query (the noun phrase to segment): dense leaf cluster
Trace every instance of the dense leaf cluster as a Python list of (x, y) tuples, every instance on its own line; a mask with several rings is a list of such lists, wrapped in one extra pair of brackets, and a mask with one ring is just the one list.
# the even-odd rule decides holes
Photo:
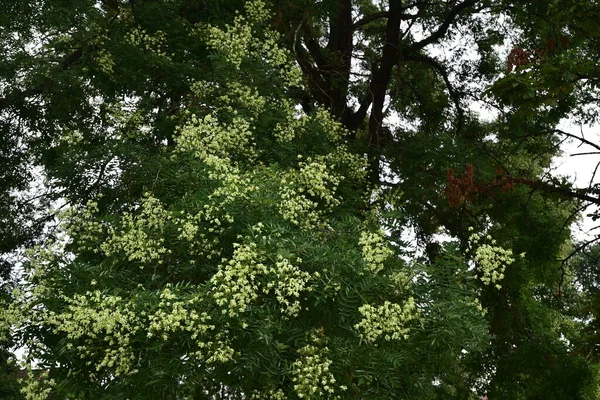
[[(599, 149), (592, 140), (556, 128), (564, 117), (588, 124), (597, 121), (598, 53), (597, 3), (566, 0), (519, 2), (505, 0), (413, 1), (325, 0), (321, 1), (75, 0), (6, 1), (0, 14), (0, 133), (0, 183), (0, 288), (4, 310), (0, 316), (1, 350), (14, 344), (28, 351), (27, 362), (35, 364), (24, 384), (27, 398), (365, 398), (449, 399), (510, 398), (597, 399), (598, 393), (596, 247), (571, 244), (569, 226), (587, 204), (599, 204), (597, 187), (575, 188), (549, 172), (561, 142), (568, 137)], [(407, 232), (412, 232), (420, 251), (407, 244)], [(14, 381), (13, 366), (0, 379)]]

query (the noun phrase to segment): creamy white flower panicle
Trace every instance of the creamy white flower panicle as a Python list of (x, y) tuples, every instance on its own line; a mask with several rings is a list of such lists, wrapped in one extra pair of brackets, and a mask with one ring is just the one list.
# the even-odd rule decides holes
[(216, 88), (211, 88), (217, 93), (216, 104), (221, 104), (223, 110), (232, 115), (237, 115), (238, 109), (234, 106), (241, 106), (246, 111), (250, 111), (252, 116), (255, 118), (265, 111), (267, 99), (259, 95), (258, 90), (254, 87), (233, 80), (226, 83), (226, 90), (216, 90)]
[[(99, 291), (89, 292), (64, 299), (68, 306), (64, 312), (60, 313), (49, 312), (43, 323), (57, 332), (63, 332), (71, 342), (67, 344), (67, 348), (72, 349), (74, 340), (80, 343), (76, 349), (82, 358), (88, 358), (87, 364), (92, 365), (92, 359), (101, 359), (93, 365), (98, 372), (108, 367), (116, 376), (136, 373), (135, 364), (135, 355), (131, 347), (132, 338), (139, 332), (145, 332), (148, 338), (164, 342), (168, 341), (171, 334), (183, 333), (189, 336), (197, 345), (197, 350), (191, 349), (189, 356), (207, 363), (226, 362), (232, 359), (234, 351), (229, 344), (228, 333), (225, 329), (214, 334), (215, 326), (210, 323), (210, 317), (204, 312), (199, 312), (195, 309), (204, 300), (197, 296), (183, 300), (168, 287), (160, 293), (160, 302), (156, 310), (149, 313), (135, 309), (133, 303), (118, 296), (105, 295)], [(103, 343), (101, 350), (97, 347), (98, 340)]]
[(254, 391), (253, 390), (250, 400), (286, 400), (287, 398), (284, 392), (280, 389), (276, 390), (272, 389), (268, 389), (270, 390)]
[[(310, 291), (313, 289), (307, 285), (311, 278), (310, 274), (292, 265), (290, 261), (279, 255), (276, 264), (270, 269), (271, 280), (267, 285), (267, 289), (273, 289), (279, 302), (282, 306), (282, 313), (292, 317), (297, 316), (301, 308), (299, 298), (302, 291)], [(296, 263), (301, 263), (301, 259), (296, 259)]]
[(226, 58), (230, 64), (239, 70), (245, 58), (252, 56), (257, 56), (279, 69), (279, 73), (285, 80), (288, 85), (296, 86), (302, 81), (302, 74), (298, 66), (289, 62), (289, 52), (278, 45), (279, 35), (274, 31), (268, 31), (264, 34), (253, 31), (252, 26), (266, 22), (270, 15), (263, 1), (256, 0), (245, 3), (246, 12), (247, 16), (237, 15), (232, 26), (227, 24), (224, 30), (217, 27), (208, 27), (208, 35), (207, 44)]
[[(72, 341), (82, 340), (83, 344), (77, 346), (77, 351), (85, 358), (93, 358), (102, 357), (101, 361), (95, 365), (97, 371), (107, 368), (113, 370), (116, 376), (135, 372), (133, 368), (134, 355), (130, 345), (131, 339), (141, 328), (142, 322), (133, 305), (119, 296), (112, 296), (103, 294), (99, 291), (87, 292), (83, 295), (77, 294), (70, 298), (66, 297), (63, 298), (67, 306), (64, 312), (59, 313), (49, 312), (44, 322), (56, 332), (62, 332)], [(101, 350), (93, 344), (99, 340), (104, 343)], [(72, 348), (72, 343), (66, 346)], [(87, 365), (92, 365), (90, 360)]]
[[(299, 162), (299, 170), (289, 170), (280, 177), (280, 193), (281, 199), (278, 205), (278, 209), (283, 218), (304, 229), (323, 228), (328, 228), (326, 217), (331, 210), (340, 204), (341, 200), (337, 192), (340, 183), (348, 178), (358, 181), (364, 179), (366, 172), (366, 160), (348, 152), (345, 146), (339, 145), (335, 151), (325, 156), (306, 157), (298, 156)], [(335, 170), (339, 166), (345, 166), (344, 170), (351, 171), (347, 178)]]
[(160, 294), (160, 302), (156, 311), (148, 315), (147, 337), (151, 338), (156, 337), (160, 340), (167, 341), (170, 334), (185, 333), (196, 343), (198, 350), (191, 352), (190, 356), (208, 363), (229, 361), (233, 357), (234, 351), (225, 340), (214, 340), (210, 333), (215, 330), (215, 326), (210, 323), (211, 317), (206, 312), (199, 312), (195, 309), (204, 301), (199, 295), (183, 300), (167, 286)]
[[(192, 91), (200, 98), (209, 97), (211, 105), (211, 113), (202, 117), (192, 116), (190, 121), (181, 131), (178, 140), (178, 151), (193, 152), (198, 158), (205, 159), (210, 156), (215, 156), (223, 159), (245, 157), (252, 159), (258, 152), (253, 141), (254, 135), (251, 128), (255, 118), (264, 112), (267, 101), (274, 101), (259, 95), (258, 90), (247, 79), (237, 80), (232, 78), (222, 87), (203, 81), (192, 84)], [(253, 32), (253, 25), (262, 24), (270, 17), (263, 1), (246, 2), (246, 16), (240, 15), (235, 16), (233, 25), (228, 25), (223, 29), (211, 26), (200, 28), (200, 33), (210, 47), (236, 69), (240, 69), (244, 59), (260, 60), (273, 68), (278, 76), (288, 85), (294, 86), (299, 85), (302, 79), (302, 73), (298, 66), (290, 62), (290, 53), (278, 45), (279, 36), (275, 31), (262, 29), (258, 32)], [(251, 117), (234, 117), (232, 123), (225, 123), (219, 119), (219, 115), (237, 115), (240, 108), (251, 112)], [(275, 100), (281, 103), (282, 109), (290, 111), (290, 121), (293, 120), (294, 105), (288, 100)]]
[(330, 113), (326, 109), (322, 108), (317, 108), (315, 116), (315, 120), (319, 125), (323, 127), (324, 132), (326, 132), (328, 139), (333, 143), (342, 143), (344, 140), (344, 136), (348, 136), (348, 132), (340, 122), (333, 118)]
[(166, 249), (164, 245), (164, 239), (162, 235), (165, 225), (172, 217), (163, 207), (159, 200), (146, 193), (141, 205), (141, 212), (134, 216), (128, 213), (124, 213), (122, 219), (122, 223), (120, 227), (110, 226), (108, 229), (109, 239), (101, 244), (100, 248), (105, 255), (110, 256), (118, 254), (122, 254), (130, 261), (138, 261), (141, 263), (140, 268), (144, 268), (144, 263), (154, 262), (160, 264), (164, 263), (162, 259), (164, 255), (170, 253), (170, 250)]
[(343, 178), (331, 169), (331, 165), (325, 157), (309, 157), (304, 161), (299, 162), (299, 170), (289, 170), (281, 179), (281, 201), (278, 207), (281, 215), (287, 220), (298, 226), (309, 229), (319, 226), (325, 226), (323, 204), (326, 210), (336, 206), (341, 202), (336, 195), (337, 188)]
[(200, 255), (212, 259), (220, 255), (221, 251), (219, 236), (223, 235), (235, 223), (235, 218), (225, 210), (228, 205), (241, 201), (245, 202), (249, 201), (251, 195), (259, 189), (253, 182), (255, 171), (245, 174), (241, 173), (239, 169), (228, 164), (226, 160), (212, 156), (208, 158), (215, 168), (210, 170), (208, 177), (220, 183), (208, 197), (208, 201), (203, 205), (201, 210), (193, 214), (182, 212), (174, 218), (179, 234), (179, 238), (187, 243), (189, 255)]
[(282, 182), (283, 186), (281, 190), (281, 200), (278, 206), (279, 211), (283, 218), (298, 226), (308, 229), (318, 227), (321, 223), (322, 212), (318, 208), (318, 202), (309, 199), (294, 188), (286, 185), (287, 180), (283, 179)]
[(376, 274), (384, 268), (384, 262), (393, 254), (393, 250), (389, 248), (386, 244), (383, 233), (382, 231), (376, 232), (362, 231), (359, 240), (362, 251), (363, 259), (365, 263), (366, 270), (372, 274)]
[(339, 200), (333, 196), (342, 178), (331, 172), (325, 160), (321, 159), (313, 159), (309, 157), (306, 162), (299, 162), (300, 171), (297, 178), (297, 182), (300, 186), (299, 190), (301, 193), (305, 192), (312, 197), (316, 197), (324, 201), (327, 206), (334, 206), (339, 204)]
[[(280, 183), (280, 200), (277, 204), (279, 213), (288, 221), (302, 228), (328, 227), (325, 218), (329, 211), (341, 202), (335, 191), (343, 179), (364, 179), (367, 170), (366, 159), (350, 153), (342, 140), (347, 133), (341, 124), (333, 119), (326, 109), (319, 108), (309, 116), (296, 109), (294, 103), (286, 99), (271, 99), (262, 96), (252, 82), (233, 78), (223, 86), (200, 81), (193, 84), (193, 91), (200, 98), (210, 99), (211, 108), (208, 114), (202, 117), (192, 116), (177, 138), (177, 151), (181, 153), (192, 153), (217, 171), (209, 173), (209, 178), (226, 182), (211, 198), (221, 195), (224, 202), (246, 196), (255, 188), (249, 179), (237, 170), (234, 160), (252, 162), (260, 155), (255, 145), (257, 132), (252, 131), (255, 121), (265, 110), (267, 104), (274, 106), (285, 115), (284, 120), (275, 127), (272, 133), (279, 142), (287, 142), (305, 134), (312, 134), (316, 126), (326, 134), (331, 143), (338, 147), (330, 154), (299, 159), (298, 168), (279, 171), (272, 177)], [(208, 27), (208, 44), (236, 68), (240, 68), (245, 59), (258, 59), (270, 66), (282, 66), (278, 73), (290, 86), (300, 83), (301, 72), (297, 65), (289, 62), (289, 53), (278, 46), (276, 33), (268, 31), (266, 35), (254, 33), (252, 25), (266, 21), (269, 15), (262, 0), (246, 3), (246, 16), (238, 15), (232, 25), (222, 29), (215, 27)], [(345, 177), (335, 170), (338, 165), (352, 176)], [(223, 123), (222, 115), (232, 115), (233, 119)], [(242, 108), (244, 113), (238, 112)]]
[(294, 390), (299, 398), (340, 398), (333, 394), (337, 391), (343, 391), (347, 389), (345, 386), (336, 385), (336, 380), (330, 370), (330, 366), (334, 363), (328, 358), (329, 349), (321, 344), (322, 340), (317, 332), (312, 335), (312, 343), (306, 345), (298, 350), (299, 358), (292, 364), (292, 378), (294, 385)]
[(411, 277), (407, 275), (404, 271), (394, 271), (388, 275), (393, 288), (394, 293), (399, 294), (404, 293), (409, 287), (412, 283)]
[[(186, 243), (188, 254), (194, 256), (202, 256), (211, 259), (218, 257), (221, 253), (219, 235), (225, 231), (224, 223), (233, 223), (233, 218), (228, 214), (221, 215), (215, 212), (215, 208), (205, 204), (205, 209), (194, 214), (183, 213), (177, 217), (176, 221), (179, 234), (178, 239)], [(194, 265), (195, 261), (193, 258), (188, 261)]]
[[(24, 267), (24, 276), (29, 282), (36, 281), (35, 285), (25, 285), (14, 288), (11, 292), (10, 301), (4, 298), (0, 299), (0, 341), (6, 340), (8, 344), (12, 340), (11, 333), (18, 332), (26, 326), (49, 326), (48, 319), (50, 315), (48, 308), (40, 306), (45, 298), (50, 297), (59, 298), (63, 297), (63, 290), (52, 285), (51, 279), (56, 274), (56, 263), (62, 262), (70, 256), (65, 250), (65, 240), (47, 240), (44, 246), (35, 246), (25, 251), (25, 255), (29, 261)], [(46, 398), (41, 393), (45, 393), (50, 390), (46, 384), (41, 385), (43, 377), (40, 377), (39, 382), (29, 381), (30, 374), (26, 383), (27, 392), (25, 398), (38, 399)], [(32, 337), (18, 344), (24, 345), (35, 355), (39, 351), (47, 351), (46, 346)], [(32, 361), (28, 358), (25, 363), (25, 368), (30, 368)], [(39, 389), (39, 394), (34, 392), (35, 388)]]
[(96, 201), (89, 200), (84, 207), (78, 208), (71, 208), (57, 215), (59, 219), (64, 222), (63, 226), (69, 236), (76, 238), (79, 249), (83, 250), (92, 251), (96, 253), (100, 252), (99, 244), (99, 240), (104, 234), (106, 228), (103, 224), (96, 220), (96, 215), (98, 211), (98, 205)]
[(211, 317), (204, 313), (198, 313), (195, 309), (189, 309), (202, 301), (198, 296), (184, 301), (180, 300), (168, 287), (161, 291), (160, 296), (160, 302), (158, 305), (158, 309), (148, 316), (148, 337), (152, 337), (158, 335), (164, 340), (169, 339), (169, 332), (187, 331), (192, 332), (192, 340), (209, 331), (215, 329), (214, 325), (207, 324)]
[[(226, 159), (231, 156), (251, 158), (255, 157), (257, 153), (253, 139), (255, 134), (252, 132), (250, 122), (243, 118), (234, 118), (232, 123), (226, 124), (220, 122), (216, 116), (209, 114), (201, 118), (192, 116), (189, 122), (181, 131), (177, 142), (179, 151), (190, 152), (200, 159), (205, 160), (210, 156), (214, 156), (222, 159)], [(256, 101), (261, 98), (257, 96)]]
[[(221, 265), (218, 272), (210, 279), (213, 286), (212, 296), (217, 304), (222, 308), (222, 312), (233, 317), (245, 312), (248, 306), (259, 298), (260, 293), (267, 295), (273, 290), (278, 301), (282, 306), (281, 312), (288, 316), (296, 316), (301, 309), (299, 298), (302, 292), (312, 290), (307, 285), (311, 277), (309, 273), (300, 270), (289, 261), (281, 256), (277, 258), (275, 265), (270, 265), (255, 243), (242, 245), (236, 243), (233, 258)], [(302, 262), (298, 258), (295, 262)]]
[[(121, 270), (133, 264), (148, 270), (137, 272), (140, 282), (150, 278), (149, 268), (169, 262), (169, 254), (184, 248), (190, 264), (204, 262), (211, 268), (222, 256), (222, 239), (245, 223), (243, 213), (236, 214), (236, 209), (266, 205), (280, 224), (287, 226), (282, 219), (302, 229), (328, 226), (328, 216), (342, 201), (339, 188), (343, 182), (364, 180), (367, 172), (367, 157), (352, 154), (344, 143), (345, 130), (322, 108), (309, 116), (296, 109), (292, 101), (261, 96), (258, 87), (241, 79), (241, 73), (225, 83), (196, 82), (192, 90), (200, 99), (204, 94), (208, 100), (203, 115), (189, 116), (187, 124), (179, 131), (174, 158), (186, 153), (198, 159), (207, 182), (196, 204), (177, 203), (175, 211), (147, 192), (136, 211), (100, 220), (96, 203), (90, 202), (83, 209), (69, 211), (63, 228), (66, 236), (72, 238), (77, 252), (86, 251), (81, 260), (95, 263), (108, 257)], [(241, 319), (252, 303), (266, 299), (279, 307), (282, 320), (299, 316), (303, 298), (320, 275), (304, 271), (301, 258), (278, 255), (273, 249), (261, 248), (247, 237), (241, 236), (232, 256), (222, 261), (213, 277), (203, 277), (200, 286), (189, 289), (198, 295), (180, 293), (171, 286), (144, 290), (145, 296), (159, 296), (156, 303), (140, 305), (135, 293), (108, 285), (99, 265), (91, 265), (90, 290), (66, 297), (53, 277), (68, 273), (73, 258), (60, 244), (37, 248), (29, 253), (33, 280), (38, 280), (29, 293), (21, 293), (11, 307), (14, 312), (0, 322), (0, 331), (19, 323), (15, 306), (30, 310), (32, 315), (21, 315), (21, 323), (44, 326), (63, 338), (70, 356), (80, 357), (92, 368), (114, 377), (136, 373), (137, 353), (132, 350), (144, 345), (143, 339), (158, 346), (176, 343), (183, 336), (190, 345), (178, 355), (207, 364), (231, 361), (236, 355), (229, 340), (231, 326), (217, 326), (218, 313)], [(297, 65), (289, 62), (289, 53), (279, 48), (277, 35), (273, 32), (258, 35), (251, 25), (267, 21), (268, 13), (262, 1), (249, 1), (246, 16), (238, 15), (232, 25), (223, 30), (216, 27), (201, 28), (209, 47), (242, 72), (246, 59), (260, 60), (288, 86), (300, 84), (302, 74)], [(335, 397), (335, 392), (345, 390), (344, 386), (336, 386), (327, 349), (318, 338), (299, 350), (291, 371), (294, 388), (300, 398)], [(316, 155), (300, 156), (284, 167), (262, 164), (256, 144), (265, 134), (282, 144), (316, 133), (327, 136), (329, 143), (315, 150)], [(379, 338), (367, 328), (372, 323), (390, 340), (407, 334), (402, 322), (410, 321), (414, 306), (412, 299), (403, 306), (392, 304), (380, 307), (364, 306), (359, 310), (364, 317), (357, 327), (368, 340)], [(392, 253), (380, 232), (361, 234), (360, 243), (367, 272), (378, 273)], [(287, 117), (284, 122), (272, 127), (274, 132), (257, 131), (256, 120), (274, 109)], [(151, 36), (139, 30), (128, 39), (161, 46), (164, 37), (160, 31)], [(48, 389), (39, 381), (31, 382), (31, 399), (43, 398)], [(285, 399), (283, 391), (266, 389), (262, 394), (251, 394), (256, 398)], [(55, 302), (61, 306), (60, 312), (36, 305)], [(273, 237), (258, 224), (251, 229), (264, 237)], [(159, 275), (168, 268), (161, 267), (155, 274)], [(74, 135), (69, 140), (80, 140)]]
[(234, 317), (241, 313), (245, 312), (249, 304), (256, 300), (260, 291), (260, 277), (268, 273), (268, 269), (264, 262), (263, 255), (260, 254), (255, 243), (251, 243), (246, 245), (234, 244), (235, 250), (232, 258), (220, 266), (218, 272), (210, 279), (213, 286), (212, 294), (215, 301), (223, 309), (223, 313)]
[(63, 130), (59, 139), (61, 143), (63, 143), (70, 146), (74, 146), (77, 145), (83, 141), (84, 139), (83, 133), (69, 129), (63, 129)]
[(356, 154), (352, 154), (348, 149), (347, 145), (343, 144), (338, 144), (335, 150), (331, 153), (321, 158), (328, 165), (343, 166), (346, 174), (346, 176), (338, 175), (341, 179), (350, 179), (359, 182), (364, 180), (367, 174), (368, 168), (368, 160), (365, 155), (362, 157)]
[[(473, 261), (476, 263), (481, 274), (480, 279), (486, 285), (494, 285), (497, 289), (501, 289), (500, 281), (504, 278), (504, 273), (507, 267), (512, 264), (515, 260), (511, 249), (505, 249), (496, 245), (496, 241), (489, 235), (474, 233), (469, 237), (469, 248), (474, 254)], [(485, 239), (489, 243), (482, 243)]]
[(30, 364), (27, 364), (27, 375), (24, 381), (24, 385), (21, 390), (21, 392), (24, 396), (25, 400), (46, 400), (56, 385), (56, 382), (48, 377), (50, 371), (45, 371), (41, 372), (32, 370)]
[(161, 48), (164, 48), (166, 43), (166, 34), (164, 31), (158, 30), (151, 34), (143, 29), (137, 29), (132, 31), (125, 36), (125, 40), (136, 47), (140, 47), (147, 51), (163, 57), (168, 57), (168, 54)]
[(418, 312), (414, 300), (411, 296), (404, 304), (392, 303), (386, 300), (383, 305), (377, 307), (367, 304), (360, 307), (359, 311), (363, 318), (360, 323), (356, 324), (355, 328), (360, 331), (362, 338), (368, 342), (374, 342), (383, 337), (386, 341), (395, 340), (407, 339), (410, 328), (406, 325), (410, 322), (418, 318)]
[(311, 119), (302, 111), (295, 110), (294, 104), (291, 100), (283, 98), (277, 100), (281, 109), (285, 111), (285, 118), (278, 122), (274, 130), (274, 136), (279, 143), (287, 143), (292, 141), (302, 135)]
[(34, 280), (38, 282), (29, 289), (31, 297), (27, 298), (25, 291), (21, 292), (20, 295), (15, 296), (15, 299), (22, 300), (26, 303), (39, 297), (43, 297), (44, 295), (51, 294), (60, 296), (62, 293), (56, 289), (48, 287), (48, 277), (52, 275), (56, 264), (64, 260), (69, 258), (70, 255), (66, 253), (64, 241), (54, 240), (47, 240), (43, 247), (38, 245), (26, 250), (25, 254), (30, 264), (25, 266), (25, 272), (29, 275), (28, 280), (32, 281)]

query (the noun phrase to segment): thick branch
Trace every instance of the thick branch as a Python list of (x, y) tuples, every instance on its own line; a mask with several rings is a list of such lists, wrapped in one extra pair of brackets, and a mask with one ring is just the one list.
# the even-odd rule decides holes
[[(46, 77), (43, 82), (35, 87), (23, 90), (20, 90), (9, 93), (9, 95), (3, 98), (0, 98), (0, 111), (21, 102), (24, 102), (26, 98), (38, 95), (48, 91), (53, 81), (48, 77)], [(83, 57), (85, 53), (83, 48), (79, 48), (74, 52), (64, 58), (60, 64), (60, 71), (66, 71)], [(93, 52), (100, 48), (97, 44), (90, 47), (88, 52)]]
[[(326, 107), (344, 123), (351, 119), (352, 111), (347, 104), (348, 82), (350, 78), (351, 62), (353, 48), (352, 33), (352, 0), (341, 0), (336, 10), (330, 15), (329, 34), (329, 39), (326, 49), (322, 48), (312, 32), (310, 20), (303, 21), (296, 32), (301, 31), (302, 40), (308, 53), (300, 46), (293, 48), (299, 63), (310, 84), (310, 91), (318, 102)], [(298, 42), (295, 37), (294, 43)]]
[(352, 30), (356, 30), (370, 23), (380, 19), (387, 18), (389, 14), (387, 11), (381, 11), (383, 12), (379, 12), (371, 14), (365, 15), (364, 17), (357, 21), (352, 25)]
[(333, 57), (332, 64), (332, 71), (325, 77), (328, 83), (330, 90), (330, 97), (334, 100), (331, 108), (334, 114), (343, 121), (347, 118), (347, 113), (351, 112), (347, 104), (348, 83), (350, 79), (350, 75), (353, 46), (352, 13), (352, 0), (339, 0), (338, 7), (335, 15), (330, 18), (329, 36), (329, 40), (327, 44), (327, 49), (330, 53), (330, 57)]
[(466, 0), (450, 10), (446, 17), (444, 21), (435, 32), (428, 37), (416, 43), (412, 47), (412, 49), (417, 50), (421, 49), (425, 47), (430, 44), (434, 43), (438, 41), (445, 36), (448, 30), (453, 23), (455, 19), (461, 12), (470, 7), (476, 4), (479, 0)]
[(600, 151), (600, 145), (597, 144), (588, 140), (583, 137), (575, 135), (559, 129), (555, 129), (544, 133), (556, 133), (575, 139), (592, 147)]
[(514, 178), (510, 178), (513, 182), (525, 185), (535, 189), (541, 190), (548, 193), (556, 193), (568, 197), (577, 199), (588, 202), (593, 204), (600, 205), (600, 198), (591, 196), (588, 194), (590, 190), (586, 189), (570, 189), (563, 187), (557, 186), (544, 182), (538, 180), (534, 180), (523, 178)]
[(436, 60), (432, 58), (422, 54), (416, 53), (411, 53), (405, 56), (403, 60), (410, 60), (424, 63), (434, 68), (440, 75), (443, 79), (445, 83), (449, 93), (455, 105), (457, 114), (457, 124), (456, 131), (460, 132), (464, 123), (464, 112), (460, 104), (460, 97), (454, 88), (448, 76), (446, 69)]
[(326, 68), (326, 61), (322, 53), (322, 49), (314, 38), (312, 31), (308, 25), (304, 24), (302, 28), (304, 42), (308, 50), (310, 55), (319, 69), (323, 69)]
[[(308, 54), (301, 45), (295, 51), (298, 63), (307, 79), (311, 93), (317, 102), (331, 109), (333, 101), (329, 94), (329, 87), (328, 83), (321, 72), (325, 62), (321, 54), (320, 48), (316, 42), (309, 37), (305, 42), (309, 51)], [(311, 106), (307, 104), (310, 110)]]
[(400, 0), (389, 0), (389, 14), (386, 29), (386, 33), (385, 42), (383, 48), (381, 61), (378, 69), (374, 71), (373, 77), (370, 84), (370, 90), (372, 98), (372, 109), (369, 121), (370, 144), (377, 147), (380, 147), (380, 132), (383, 121), (383, 109), (386, 91), (390, 80), (392, 70), (398, 59), (399, 53), (399, 42), (401, 18), (401, 4)]

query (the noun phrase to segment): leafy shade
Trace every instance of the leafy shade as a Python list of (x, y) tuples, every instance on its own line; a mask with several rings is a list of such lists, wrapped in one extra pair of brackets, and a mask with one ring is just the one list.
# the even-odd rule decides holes
[(159, 153), (149, 167), (144, 196), (125, 205), (123, 213), (101, 213), (95, 202), (61, 213), (64, 240), (31, 250), (27, 285), (8, 314), (30, 348), (30, 358), (49, 370), (49, 375), (27, 382), (29, 397), (41, 392), (71, 398), (150, 398), (159, 393), (161, 398), (226, 396), (231, 398), (340, 397), (382, 398), (401, 393), (422, 398), (460, 393), (468, 396), (475, 381), (463, 363), (487, 345), (486, 324), (465, 261), (451, 250), (436, 268), (402, 261), (400, 246), (387, 243), (380, 227), (400, 217), (389, 209), (393, 204), (369, 191), (365, 156), (352, 153), (344, 142), (345, 130), (321, 109), (305, 115), (284, 94), (299, 83), (299, 72), (289, 61), (289, 55), (276, 45), (276, 34), (262, 25), (268, 14), (260, 2), (254, 2), (225, 29), (207, 25), (199, 26), (196, 39), (205, 41), (216, 67), (213, 80), (193, 82), (192, 88), (197, 106), (185, 114), (174, 148)]
[[(578, 213), (574, 198), (597, 203), (597, 189), (571, 190), (566, 180), (548, 177), (552, 159), (564, 135), (555, 129), (559, 119), (580, 113), (596, 103), (597, 69), (588, 59), (598, 53), (594, 2), (578, 10), (571, 0), (516, 3), (508, 0), (410, 1), (339, 0), (271, 2), (272, 12), (260, 1), (137, 0), (7, 0), (1, 23), (0, 110), (5, 141), (0, 145), (1, 179), (6, 182), (1, 251), (7, 253), (37, 237), (45, 203), (58, 199), (67, 204), (56, 216), (61, 226), (28, 253), (25, 282), (12, 305), (3, 307), (0, 329), (32, 352), (28, 358), (46, 372), (29, 374), (27, 396), (62, 398), (438, 398), (595, 398), (598, 359), (587, 351), (594, 338), (580, 333), (593, 326), (576, 306), (587, 301), (559, 261), (568, 249), (568, 225)], [(39, 194), (40, 204), (18, 196), (31, 182), (28, 165), (42, 167), (49, 193)], [(413, 228), (426, 253), (416, 258), (404, 248), (403, 233)], [(493, 121), (484, 120), (468, 108), (481, 99), (496, 107)], [(498, 45), (507, 39), (515, 43), (505, 63)], [(541, 58), (532, 55), (549, 44), (548, 37), (556, 42)], [(443, 244), (439, 232), (449, 234), (455, 242)], [(576, 300), (566, 302), (567, 288)]]

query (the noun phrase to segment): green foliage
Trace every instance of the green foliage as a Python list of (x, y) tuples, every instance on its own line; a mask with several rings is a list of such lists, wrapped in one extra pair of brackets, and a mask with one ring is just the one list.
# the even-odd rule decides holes
[[(571, 189), (560, 177), (546, 178), (561, 139), (553, 130), (562, 118), (575, 116), (581, 121), (596, 121), (595, 109), (597, 37), (594, 4), (578, 5), (569, 0), (533, 2), (517, 7), (510, 1), (459, 2), (419, 1), (407, 4), (341, 0), (278, 2), (249, 1), (139, 0), (7, 1), (7, 14), (0, 16), (0, 46), (5, 62), (0, 66), (1, 164), (1, 253), (28, 246), (22, 284), (0, 316), (1, 333), (29, 351), (26, 362), (48, 373), (31, 373), (25, 385), (29, 398), (237, 398), (475, 399), (484, 394), (501, 398), (594, 398), (598, 383), (595, 325), (594, 261), (577, 259), (569, 266), (559, 263), (569, 245), (568, 225), (576, 216), (577, 204), (563, 195)], [(31, 202), (23, 194), (32, 181), (34, 164), (44, 174), (47, 191)], [(480, 98), (496, 107), (494, 117), (485, 119), (468, 110)], [(424, 254), (414, 254), (404, 239), (412, 228)], [(506, 36), (516, 50), (505, 63), (501, 45)], [(46, 206), (58, 199), (61, 210), (48, 214)], [(40, 220), (57, 223), (42, 235)], [(571, 267), (578, 279), (564, 278)], [(8, 263), (0, 279), (9, 279)]]
[[(445, 365), (461, 365), (461, 350), (477, 352), (485, 346), (485, 321), (473, 292), (459, 289), (465, 278), (426, 276), (422, 266), (408, 264), (398, 258), (400, 248), (387, 243), (366, 180), (366, 158), (350, 152), (344, 142), (345, 130), (322, 109), (307, 115), (296, 110), (283, 91), (299, 83), (299, 72), (288, 61), (288, 54), (277, 46), (275, 33), (259, 28), (267, 15), (260, 2), (254, 2), (225, 29), (204, 25), (197, 29), (218, 68), (211, 81), (194, 82), (191, 92), (200, 104), (183, 114), (175, 146), (158, 154), (144, 183), (145, 195), (122, 203), (119, 212), (105, 213), (94, 201), (59, 214), (65, 240), (33, 249), (27, 269), (28, 284), (8, 313), (10, 321), (32, 337), (30, 358), (51, 369), (49, 378), (55, 395), (106, 397), (122, 395), (131, 387), (136, 398), (189, 396), (200, 391), (211, 397), (226, 387), (230, 397), (282, 393), (289, 397), (344, 396), (358, 394), (364, 398), (379, 398), (403, 391), (408, 395), (430, 395), (442, 389), (431, 386), (434, 381), (444, 382), (445, 391), (462, 381), (453, 372), (431, 368), (438, 356), (430, 353), (428, 363), (421, 363), (420, 347), (439, 345)], [(450, 315), (442, 317), (441, 299), (451, 305), (453, 289), (461, 300)], [(445, 260), (443, 269), (462, 270), (462, 275), (470, 276), (462, 259)], [(424, 276), (418, 287), (413, 288), (413, 275)], [(408, 372), (401, 365), (424, 365)], [(29, 390), (46, 391), (42, 383)], [(448, 291), (441, 292), (435, 285), (443, 285)], [(463, 331), (472, 341), (463, 340)]]
[(0, 349), (0, 364), (2, 367), (0, 371), (0, 381), (2, 384), (0, 387), (0, 395), (2, 399), (11, 400), (19, 400), (23, 398), (20, 392), (20, 385), (17, 378), (17, 374), (18, 368), (16, 362), (10, 353), (4, 349)]

